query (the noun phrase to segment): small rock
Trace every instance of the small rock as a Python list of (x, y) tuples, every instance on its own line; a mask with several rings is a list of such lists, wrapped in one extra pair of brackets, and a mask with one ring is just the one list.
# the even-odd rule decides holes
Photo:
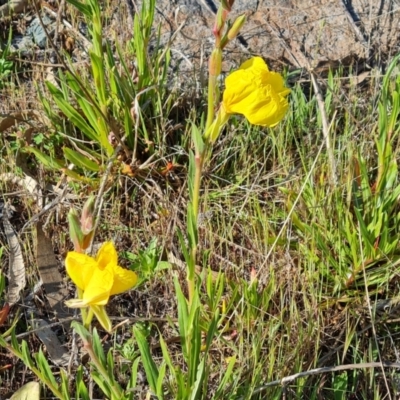
[[(35, 18), (27, 29), (26, 33), (31, 36), (38, 47), (42, 49), (46, 48), (47, 37), (45, 32), (42, 26), (41, 26), (39, 18)], [(49, 34), (52, 33), (53, 27), (51, 26), (53, 21), (48, 17), (45, 14), (42, 18), (43, 23), (47, 30)]]

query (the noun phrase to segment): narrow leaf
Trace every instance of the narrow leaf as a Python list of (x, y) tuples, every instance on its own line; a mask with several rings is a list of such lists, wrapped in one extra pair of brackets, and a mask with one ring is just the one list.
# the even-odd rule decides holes
[(79, 168), (95, 172), (98, 172), (100, 168), (98, 164), (91, 160), (86, 157), (80, 153), (69, 148), (65, 147), (64, 146), (63, 150), (65, 157), (72, 163)]
[(157, 384), (159, 373), (157, 367), (152, 358), (149, 346), (145, 337), (142, 333), (139, 328), (135, 326), (133, 329), (134, 334), (140, 351), (143, 364), (149, 384), (151, 389), (156, 393), (157, 389)]

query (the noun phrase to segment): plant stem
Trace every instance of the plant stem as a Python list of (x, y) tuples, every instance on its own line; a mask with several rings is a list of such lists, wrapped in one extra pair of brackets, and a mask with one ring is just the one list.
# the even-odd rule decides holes
[(209, 75), (208, 90), (208, 100), (207, 115), (207, 119), (205, 128), (205, 132), (210, 127), (214, 119), (215, 95), (216, 78), (217, 77)]
[[(93, 311), (90, 307), (86, 315), (84, 320), (83, 321), (84, 327), (89, 330), (90, 328), (91, 322), (93, 318)], [(83, 318), (83, 315), (82, 316)]]

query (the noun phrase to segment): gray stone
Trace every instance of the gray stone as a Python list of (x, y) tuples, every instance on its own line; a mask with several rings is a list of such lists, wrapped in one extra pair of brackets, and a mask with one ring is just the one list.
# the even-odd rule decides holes
[(11, 44), (11, 50), (12, 52), (17, 51), (27, 51), (35, 47), (35, 44), (31, 36), (24, 36), (20, 34), (16, 34), (12, 39)]
[[(371, 63), (383, 54), (397, 53), (400, 48), (400, 0), (388, 1), (376, 1), (352, 0), (351, 7), (343, 0), (236, 0), (230, 15), (231, 21), (244, 12), (248, 16), (240, 37), (226, 47), (223, 69), (227, 71), (251, 55), (260, 55), (269, 62), (278, 66), (282, 63), (298, 67), (316, 67), (323, 68), (339, 64), (348, 65), (356, 61)], [(213, 11), (219, 5), (217, 0), (157, 0), (157, 23), (161, 24), (162, 40), (164, 45), (182, 23), (183, 27), (176, 37), (172, 45), (172, 53), (175, 65), (179, 65), (180, 70), (190, 68), (190, 63), (197, 68), (204, 67), (213, 43), (212, 28), (215, 18)]]
[[(43, 28), (40, 23), (39, 17), (35, 17), (37, 18), (33, 19), (26, 32), (27, 34), (31, 36), (38, 47), (42, 49), (46, 48), (47, 37), (45, 32)], [(42, 17), (43, 24), (47, 29), (48, 32), (51, 32), (51, 25), (53, 21), (48, 17), (44, 14)]]

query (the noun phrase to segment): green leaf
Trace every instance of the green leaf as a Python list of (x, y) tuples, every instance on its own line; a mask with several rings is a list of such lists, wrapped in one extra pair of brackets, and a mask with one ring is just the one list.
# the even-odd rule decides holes
[(68, 101), (64, 99), (62, 92), (55, 86), (46, 80), (46, 84), (55, 101), (57, 105), (60, 109), (70, 121), (90, 139), (99, 142), (99, 138), (97, 134), (94, 130), (88, 123), (71, 105)]
[(227, 387), (229, 380), (232, 375), (233, 369), (236, 362), (236, 358), (234, 355), (232, 358), (231, 356), (225, 373), (214, 395), (213, 399), (215, 400), (222, 397), (224, 389)]
[(129, 400), (134, 400), (134, 390), (130, 390), (136, 388), (137, 384), (138, 374), (138, 370), (140, 359), (140, 357), (137, 357), (132, 364), (131, 371), (131, 375), (129, 383), (127, 389), (127, 393), (129, 393)]
[(342, 400), (346, 399), (347, 390), (348, 386), (348, 375), (347, 371), (341, 372), (343, 373), (333, 375), (333, 388), (334, 400)]
[(181, 289), (179, 282), (175, 276), (174, 278), (175, 290), (176, 294), (178, 310), (178, 323), (181, 342), (184, 356), (186, 361), (189, 359), (189, 354), (190, 344), (188, 341), (188, 331), (189, 327), (188, 322), (188, 308), (187, 301)]
[(51, 382), (52, 385), (56, 387), (58, 386), (52, 371), (51, 370), (47, 360), (42, 351), (42, 349), (39, 349), (39, 351), (35, 356), (36, 361), (38, 366), (40, 370), (48, 381)]
[[(189, 255), (189, 250), (186, 245), (185, 240), (183, 236), (181, 231), (178, 228), (177, 233), (180, 245), (180, 249), (181, 249), (186, 263), (187, 263), (188, 266), (192, 264), (194, 263), (191, 260), (190, 253)], [(194, 269), (194, 266), (193, 267)]]
[(92, 51), (90, 52), (90, 56), (94, 81), (97, 94), (97, 98), (99, 103), (101, 107), (105, 107), (107, 101), (105, 80), (104, 67), (104, 61), (102, 56), (96, 54)]
[(91, 338), (91, 336), (88, 330), (81, 324), (76, 321), (72, 321), (71, 324), (71, 328), (77, 332), (84, 342), (89, 342)]
[(92, 17), (92, 13), (91, 8), (90, 6), (82, 3), (76, 0), (67, 0), (67, 2), (71, 4), (75, 7), (82, 13), (88, 17)]
[(193, 196), (194, 184), (196, 165), (195, 167), (195, 156), (194, 154), (191, 150), (189, 153), (189, 160), (188, 177), (188, 181), (189, 197), (192, 203), (193, 200)]
[[(64, 400), (70, 399), (70, 384), (69, 380), (70, 378), (66, 371), (62, 369), (60, 369), (61, 383), (61, 391), (64, 397)], [(78, 397), (81, 398), (83, 400), (90, 400), (86, 397)]]
[(201, 134), (197, 126), (193, 123), (192, 124), (192, 139), (195, 147), (196, 153), (197, 154), (203, 154), (204, 148), (204, 142)]
[(90, 93), (82, 91), (82, 87), (85, 83), (79, 80), (79, 76), (71, 74), (67, 72), (64, 79), (66, 84), (67, 92), (66, 97), (71, 92), (74, 97), (82, 110), (84, 115), (87, 119), (90, 125), (96, 130), (98, 123), (98, 118), (101, 117), (101, 113), (99, 111), (99, 105), (95, 102), (96, 100), (90, 96)]
[(143, 364), (150, 387), (156, 394), (157, 390), (157, 384), (159, 373), (156, 365), (151, 355), (150, 349), (146, 339), (141, 330), (137, 326), (133, 326), (133, 332), (135, 337), (140, 351)]
[(64, 166), (62, 162), (49, 156), (45, 154), (39, 150), (31, 146), (26, 146), (25, 148), (24, 146), (24, 151), (34, 154), (38, 161), (46, 167), (50, 169), (58, 170), (58, 171), (62, 169)]
[(190, 346), (188, 365), (189, 363), (189, 379), (190, 385), (193, 385), (198, 377), (198, 371), (200, 360), (200, 355), (202, 344), (201, 332), (201, 328), (199, 323), (200, 315), (200, 304), (198, 296), (198, 292), (196, 290), (195, 294), (197, 294), (193, 297), (188, 319), (187, 324), (186, 336)]
[(102, 344), (101, 340), (98, 334), (98, 332), (96, 328), (93, 329), (92, 341), (93, 349), (95, 354), (98, 358), (99, 362), (101, 363), (103, 367), (106, 367), (106, 358)]
[(162, 351), (163, 359), (169, 368), (170, 372), (174, 378), (175, 382), (176, 380), (176, 369), (173, 363), (172, 362), (168, 349), (166, 342), (164, 340), (160, 334), (160, 346)]
[(163, 382), (165, 377), (166, 369), (166, 364), (167, 363), (163, 362), (160, 367), (158, 371), (159, 374), (156, 385), (156, 392), (158, 399), (162, 400), (164, 398), (163, 393)]
[(30, 369), (34, 368), (34, 363), (31, 357), (31, 352), (26, 341), (22, 341), (21, 346), (21, 348), (22, 358), (27, 367)]
[(92, 178), (93, 177), (88, 178), (83, 176), (79, 174), (74, 171), (67, 168), (62, 168), (62, 171), (65, 175), (78, 182), (82, 182), (90, 186), (90, 187), (94, 187), (98, 184), (99, 180), (100, 179)]
[(195, 383), (194, 383), (192, 391), (190, 398), (192, 400), (196, 400), (200, 398), (202, 394), (203, 383), (204, 379), (205, 365), (205, 361), (203, 358), (200, 363), (197, 366), (197, 371)]
[(107, 382), (102, 375), (100, 375), (97, 371), (93, 371), (92, 370), (91, 375), (93, 379), (107, 398), (109, 399), (113, 399), (112, 394), (111, 388), (109, 386)]
[(99, 165), (93, 161), (89, 159), (80, 153), (69, 148), (65, 147), (64, 146), (63, 150), (65, 157), (72, 163), (79, 168), (95, 172), (98, 172), (100, 169)]
[(90, 397), (87, 389), (84, 383), (83, 376), (83, 367), (84, 366), (80, 365), (77, 370), (75, 377), (76, 383), (76, 398), (79, 399), (86, 400), (90, 400)]
[[(192, 203), (188, 203), (187, 216), (187, 226), (188, 232), (189, 246), (191, 249), (197, 246), (198, 242), (198, 233), (196, 217), (194, 214), (193, 209)], [(193, 267), (194, 269), (194, 264)]]
[(108, 376), (114, 381), (115, 384), (114, 373), (114, 363), (115, 361), (113, 355), (113, 349), (110, 349), (108, 353), (107, 354), (107, 372)]

